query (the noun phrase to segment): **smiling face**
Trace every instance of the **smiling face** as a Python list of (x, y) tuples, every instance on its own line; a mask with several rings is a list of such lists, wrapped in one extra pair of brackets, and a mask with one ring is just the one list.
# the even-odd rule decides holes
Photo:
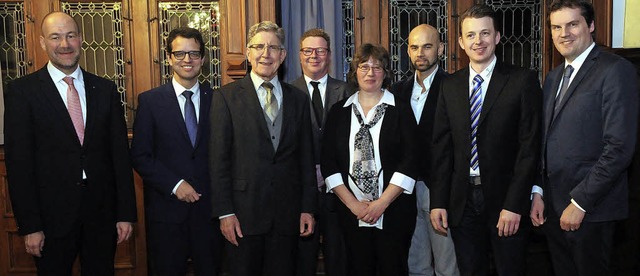
[(52, 65), (64, 73), (68, 75), (74, 72), (78, 65), (82, 41), (81, 35), (74, 20), (68, 15), (61, 12), (57, 12), (46, 16), (42, 24), (42, 34), (40, 37), (40, 43), (43, 50), (45, 50)]
[(552, 37), (555, 47), (569, 62), (571, 62), (589, 47), (593, 41), (591, 34), (594, 30), (594, 22), (587, 23), (585, 19), (581, 14), (581, 10), (578, 8), (562, 8), (551, 13), (549, 17)]
[(472, 68), (478, 72), (484, 70), (491, 62), (495, 52), (496, 46), (500, 40), (500, 33), (495, 30), (493, 19), (489, 17), (474, 18), (470, 17), (463, 20), (461, 29), (463, 33), (459, 39), (459, 45), (469, 57)]
[(271, 32), (263, 31), (256, 34), (249, 43), (249, 46), (260, 44), (264, 46), (263, 49), (259, 50), (251, 47), (247, 48), (247, 58), (252, 67), (252, 72), (253, 72), (264, 80), (270, 80), (277, 75), (278, 68), (284, 60), (286, 56), (286, 50), (282, 49), (278, 50), (272, 50), (269, 46), (283, 46), (281, 42), (278, 38), (275, 33)]
[[(326, 53), (325, 55), (321, 56), (317, 54), (317, 51), (313, 51), (310, 56), (305, 56), (302, 51), (299, 53), (299, 57), (303, 73), (308, 77), (314, 80), (318, 80), (327, 74), (328, 74), (330, 61), (330, 53)], [(304, 39), (301, 43), (301, 49), (310, 48), (317, 49), (319, 48), (328, 49), (327, 40), (326, 42), (324, 38), (316, 36), (311, 36)]]
[(360, 91), (365, 92), (369, 92), (373, 93), (381, 91), (385, 77), (385, 71), (382, 62), (371, 57), (365, 62), (360, 63), (356, 69), (357, 71), (357, 80)]
[[(186, 88), (191, 88), (197, 81), (202, 66), (204, 62), (203, 57), (193, 58), (190, 54), (186, 54), (182, 60), (177, 59), (174, 54), (170, 54), (168, 61), (173, 70), (173, 77), (179, 84)], [(178, 35), (171, 43), (171, 52), (200, 52), (200, 44), (193, 38), (185, 38)]]
[(443, 54), (444, 49), (444, 45), (440, 42), (439, 35), (436, 29), (428, 25), (419, 25), (412, 30), (408, 38), (408, 54), (415, 70), (421, 73), (426, 73), (426, 76), (433, 71), (438, 62), (439, 56)]

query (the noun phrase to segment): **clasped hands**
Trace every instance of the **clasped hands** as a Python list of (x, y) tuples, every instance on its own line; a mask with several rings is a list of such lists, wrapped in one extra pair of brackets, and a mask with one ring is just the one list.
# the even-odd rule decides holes
[(389, 205), (390, 204), (381, 198), (376, 200), (370, 201), (362, 200), (364, 201), (355, 201), (348, 207), (351, 211), (358, 219), (363, 221), (372, 225), (376, 223)]

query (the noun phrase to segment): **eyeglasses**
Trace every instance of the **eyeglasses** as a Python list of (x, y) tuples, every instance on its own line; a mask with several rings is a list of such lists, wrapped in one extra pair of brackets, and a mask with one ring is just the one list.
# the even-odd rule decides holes
[(373, 70), (374, 73), (381, 73), (383, 70), (384, 69), (380, 66), (372, 66), (368, 64), (359, 64), (357, 67), (359, 71), (363, 73), (367, 73), (371, 70)]
[(303, 48), (299, 51), (302, 52), (304, 56), (311, 56), (315, 50), (316, 55), (321, 56), (325, 56), (330, 50), (327, 48), (320, 47), (316, 48), (312, 48), (308, 47), (307, 48)]
[(264, 51), (265, 48), (269, 50), (270, 51), (279, 51), (283, 49), (284, 48), (280, 45), (274, 45), (256, 44), (252, 44), (247, 47), (255, 50), (259, 52)]
[(199, 51), (175, 51), (170, 53), (178, 60), (183, 60), (186, 56), (188, 54), (191, 60), (192, 59), (200, 59), (201, 57), (201, 52)]

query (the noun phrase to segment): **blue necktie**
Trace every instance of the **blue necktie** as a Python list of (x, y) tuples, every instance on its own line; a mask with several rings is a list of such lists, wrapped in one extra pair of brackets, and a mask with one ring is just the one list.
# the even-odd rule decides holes
[(197, 121), (194, 104), (191, 98), (194, 92), (191, 91), (187, 90), (183, 92), (183, 95), (186, 99), (184, 110), (185, 114), (185, 123), (187, 130), (192, 146), (196, 146), (195, 145), (197, 134), (197, 127), (198, 129)]
[(479, 166), (478, 154), (477, 147), (477, 134), (479, 119), (481, 112), (482, 105), (481, 90), (481, 85), (483, 81), (482, 77), (480, 75), (476, 75), (473, 80), (473, 90), (469, 98), (470, 102), (471, 134), (471, 157), (470, 166), (473, 170), (477, 170)]

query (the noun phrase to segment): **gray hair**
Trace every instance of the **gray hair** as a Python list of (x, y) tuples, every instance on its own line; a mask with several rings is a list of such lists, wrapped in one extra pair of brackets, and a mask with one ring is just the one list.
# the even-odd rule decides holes
[(282, 47), (284, 47), (285, 39), (285, 35), (284, 30), (275, 23), (271, 21), (262, 21), (250, 27), (248, 35), (247, 47), (251, 45), (251, 41), (252, 41), (255, 35), (261, 32), (272, 32), (277, 36), (280, 41)]

